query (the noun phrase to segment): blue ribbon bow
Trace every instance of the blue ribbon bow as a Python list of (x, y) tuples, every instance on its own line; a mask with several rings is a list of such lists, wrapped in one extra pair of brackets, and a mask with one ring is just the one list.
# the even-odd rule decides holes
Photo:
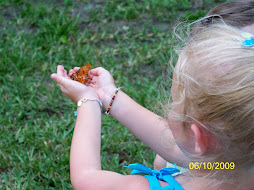
[[(175, 168), (163, 168), (158, 171), (159, 170), (153, 170), (147, 167), (137, 163), (135, 164), (130, 164), (129, 166), (125, 166), (125, 167), (133, 169), (131, 173), (132, 174), (140, 174), (138, 173), (150, 174), (143, 177), (146, 177), (148, 179), (151, 189), (161, 190), (184, 190), (181, 186), (172, 176), (172, 174), (173, 174), (180, 171), (180, 170), (176, 168), (176, 164), (175, 163)], [(170, 185), (167, 186), (161, 187), (159, 182), (158, 179), (166, 182)]]
[(154, 176), (158, 179), (163, 180), (163, 176), (170, 175), (171, 175), (180, 171), (180, 170), (176, 168), (176, 166), (175, 164), (175, 168), (163, 168), (158, 171), (159, 170), (153, 170), (147, 167), (137, 163), (135, 164), (131, 164), (128, 166), (124, 166), (131, 169), (133, 169), (131, 173), (132, 174), (137, 174), (141, 173), (148, 174), (152, 176)]

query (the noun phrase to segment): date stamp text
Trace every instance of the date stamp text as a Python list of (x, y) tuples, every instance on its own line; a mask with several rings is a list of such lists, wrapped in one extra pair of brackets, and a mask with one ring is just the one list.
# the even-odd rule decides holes
[(202, 169), (207, 170), (205, 169), (212, 170), (222, 170), (226, 169), (226, 170), (230, 169), (234, 169), (235, 167), (235, 166), (234, 162), (190, 162), (189, 165), (189, 169), (193, 169), (200, 170)]

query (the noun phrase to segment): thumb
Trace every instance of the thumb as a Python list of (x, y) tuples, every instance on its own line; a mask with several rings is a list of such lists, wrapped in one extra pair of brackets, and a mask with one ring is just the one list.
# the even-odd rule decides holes
[(54, 74), (51, 75), (51, 78), (60, 85), (63, 86), (64, 86), (68, 83), (68, 79), (67, 79), (64, 77), (54, 73)]
[(92, 74), (92, 76), (98, 76), (102, 74), (102, 73), (106, 71), (105, 69), (101, 67), (98, 67), (90, 70), (90, 74)]

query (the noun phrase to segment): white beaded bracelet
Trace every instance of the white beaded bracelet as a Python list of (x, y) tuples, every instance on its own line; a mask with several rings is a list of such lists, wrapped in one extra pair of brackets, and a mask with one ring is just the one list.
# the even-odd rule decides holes
[(103, 106), (101, 101), (99, 99), (93, 98), (83, 98), (79, 100), (77, 104), (77, 110), (73, 112), (75, 113), (74, 114), (76, 117), (78, 113), (78, 109), (82, 104), (83, 103), (87, 102), (89, 100), (93, 101), (97, 101), (100, 105), (101, 108)]

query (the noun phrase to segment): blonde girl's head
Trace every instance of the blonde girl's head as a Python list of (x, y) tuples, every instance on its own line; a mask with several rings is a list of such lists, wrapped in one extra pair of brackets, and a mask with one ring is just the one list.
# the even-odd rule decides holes
[(207, 162), (233, 162), (235, 166), (234, 170), (215, 170), (211, 172), (221, 179), (231, 179), (240, 177), (254, 166), (254, 67), (254, 47), (244, 47), (241, 43), (244, 39), (241, 35), (242, 31), (222, 23), (223, 24), (214, 24), (201, 30), (191, 38), (181, 52), (176, 66), (174, 72), (177, 85), (177, 100), (172, 103), (171, 107), (181, 107), (183, 115), (178, 115), (177, 119), (182, 121), (184, 129), (188, 129), (192, 123), (196, 123), (208, 133), (216, 143), (211, 143), (203, 154), (186, 154), (190, 161)]

